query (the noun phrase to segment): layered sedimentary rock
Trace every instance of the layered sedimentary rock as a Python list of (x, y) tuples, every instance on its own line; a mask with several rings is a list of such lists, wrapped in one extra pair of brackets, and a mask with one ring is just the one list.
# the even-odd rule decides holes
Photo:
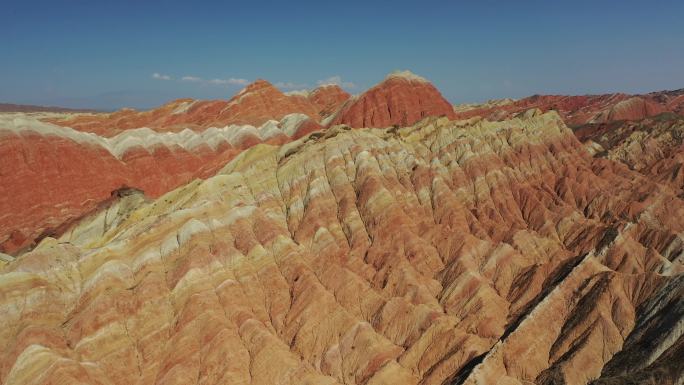
[(592, 156), (555, 112), (503, 121), (424, 119), (413, 127), (353, 130), (340, 125), (280, 146), (260, 144), (241, 153), (214, 176), (190, 183), (150, 201), (130, 191), (69, 226), (58, 239), (46, 238), (35, 249), (6, 264), (0, 272), (0, 310), (5, 325), (0, 331), (0, 382), (4, 384), (491, 384), (578, 384), (657, 379), (663, 384), (681, 380), (682, 313), (684, 202), (670, 189), (611, 159)]
[(351, 95), (335, 84), (330, 84), (328, 85), (323, 85), (315, 89), (307, 94), (307, 99), (313, 103), (322, 119), (324, 119), (337, 112), (344, 103), (351, 98)]
[(387, 127), (395, 125), (402, 126), (410, 125), (428, 116), (439, 116), (454, 117), (453, 108), (434, 86), (425, 79), (406, 71), (391, 73), (384, 81), (368, 90), (362, 94), (347, 101), (335, 115), (331, 117), (330, 125), (343, 124), (353, 127)]
[[(469, 103), (459, 104), (454, 106), (454, 111), (457, 116), (463, 116), (470, 117), (475, 116), (479, 114), (484, 114), (482, 111), (490, 111), (494, 109), (502, 107), (516, 102), (516, 99), (508, 98), (502, 99), (493, 99), (488, 101), (484, 103)], [(496, 118), (491, 120), (497, 120)]]
[(648, 96), (653, 100), (664, 106), (668, 110), (680, 115), (684, 115), (684, 88), (681, 89), (668, 91), (662, 91), (649, 93)]
[[(221, 165), (241, 151), (261, 142), (280, 144), (321, 130), (349, 99), (350, 95), (336, 85), (323, 85), (311, 91), (284, 93), (266, 81), (259, 80), (246, 87), (229, 100), (206, 101), (179, 99), (158, 108), (142, 112), (126, 109), (109, 114), (74, 114), (27, 117), (19, 114), (0, 117), (0, 151), (8, 171), (0, 177), (0, 219), (0, 252), (14, 253), (31, 246), (43, 236), (54, 234), (64, 223), (92, 210), (114, 190), (124, 186), (141, 189), (150, 197), (156, 197), (196, 178), (204, 178), (214, 173)], [(380, 99), (373, 99), (374, 109), (384, 109), (391, 98), (391, 110), (403, 117), (399, 123), (408, 124), (423, 116), (443, 114), (446, 103), (434, 87), (415, 75), (403, 73), (391, 75), (384, 83), (370, 91), (368, 95), (380, 95)], [(395, 119), (386, 121), (387, 125), (396, 124)], [(379, 124), (385, 121), (372, 120)]]
[(241, 151), (261, 142), (278, 144), (289, 141), (291, 136), (298, 137), (315, 128), (310, 126), (307, 115), (297, 114), (286, 115), (280, 122), (270, 121), (259, 127), (233, 125), (196, 132), (189, 129), (176, 133), (159, 133), (149, 128), (131, 129), (109, 138), (41, 122), (37, 117), (21, 114), (0, 115), (0, 157), (3, 169), (0, 173), (0, 252), (13, 253), (30, 246), (38, 239), (57, 233), (64, 223), (80, 216), (97, 207), (98, 203), (108, 198), (114, 190), (127, 186), (143, 190), (149, 197), (157, 197), (196, 178), (205, 178), (212, 175), (229, 160)]
[(271, 120), (281, 120), (284, 116), (295, 113), (304, 114), (316, 121), (320, 118), (318, 106), (307, 98), (300, 95), (287, 95), (265, 80), (258, 80), (243, 89), (229, 100), (207, 100), (179, 99), (152, 110), (140, 112), (132, 109), (125, 109), (109, 114), (84, 115), (68, 119), (53, 119), (49, 122), (82, 131), (96, 133), (102, 136), (113, 136), (126, 130), (143, 127), (147, 127), (159, 132), (168, 131), (180, 131), (184, 129), (202, 130), (211, 127), (222, 127), (228, 125), (245, 125), (260, 126)]
[(586, 144), (596, 156), (608, 158), (626, 164), (630, 169), (638, 171), (652, 180), (671, 186), (678, 195), (684, 194), (684, 117), (673, 114), (637, 121), (614, 122), (605, 124), (590, 124), (582, 126), (575, 131), (578, 139)]
[(651, 298), (643, 303), (637, 311), (638, 315), (633, 330), (625, 341), (622, 350), (618, 353), (604, 366), (600, 378), (592, 382), (592, 385), (616, 385), (628, 383), (674, 385), (682, 382), (684, 375), (682, 360), (684, 356), (684, 338), (681, 338), (682, 320), (684, 316), (684, 274), (680, 274), (661, 287)]
[(539, 109), (544, 112), (551, 110), (557, 111), (568, 125), (575, 126), (593, 123), (602, 123), (627, 120), (635, 121), (658, 115), (665, 112), (672, 112), (680, 114), (684, 111), (684, 90), (656, 92), (644, 95), (611, 94), (599, 95), (567, 96), (563, 95), (536, 95), (518, 100), (505, 99), (500, 101), (493, 101), (479, 105), (469, 104), (455, 107), (455, 116), (462, 119), (479, 116), (492, 120), (500, 120), (509, 118), (530, 109)]
[(406, 71), (391, 73), (384, 81), (357, 97), (353, 97), (336, 84), (323, 85), (310, 91), (298, 91), (283, 93), (265, 80), (259, 80), (246, 87), (229, 100), (204, 101), (189, 99), (180, 99), (155, 109), (140, 112), (130, 109), (125, 109), (109, 114), (84, 115), (67, 119), (50, 119), (49, 122), (83, 131), (96, 133), (102, 136), (112, 136), (131, 128), (148, 127), (156, 131), (177, 131), (188, 128), (199, 131), (208, 127), (236, 124), (259, 126), (269, 120), (279, 120), (288, 114), (297, 113), (306, 115), (310, 118), (309, 127), (345, 124), (355, 128), (370, 127), (406, 126), (428, 116), (454, 116), (453, 108), (434, 86), (423, 78)]

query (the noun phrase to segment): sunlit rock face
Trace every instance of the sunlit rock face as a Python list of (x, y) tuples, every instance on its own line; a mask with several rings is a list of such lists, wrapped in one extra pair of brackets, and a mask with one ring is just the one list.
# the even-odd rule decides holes
[(637, 380), (643, 383), (675, 383), (681, 376), (683, 259), (684, 201), (669, 188), (608, 157), (594, 157), (555, 113), (533, 113), (501, 122), (429, 118), (407, 128), (358, 129), (336, 126), (279, 146), (260, 144), (245, 150), (207, 180), (196, 180), (150, 201), (135, 192), (124, 194), (68, 226), (59, 236), (45, 238), (35, 249), (5, 263), (0, 274), (0, 347), (0, 383), (5, 384), (581, 384)]
[(410, 125), (428, 116), (439, 116), (454, 117), (453, 108), (434, 86), (425, 79), (407, 71), (399, 71), (391, 74), (382, 82), (358, 96), (347, 101), (331, 119), (331, 125), (343, 124), (353, 127), (387, 127), (395, 125), (402, 126)]

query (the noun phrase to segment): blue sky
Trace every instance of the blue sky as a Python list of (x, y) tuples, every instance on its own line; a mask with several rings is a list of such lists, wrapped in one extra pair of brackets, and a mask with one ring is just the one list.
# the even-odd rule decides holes
[(209, 98), (229, 98), (247, 81), (264, 78), (286, 89), (310, 88), (326, 78), (340, 81), (353, 94), (377, 83), (393, 70), (406, 68), (431, 80), (452, 103), (484, 101), (491, 98), (520, 97), (538, 93), (586, 94), (619, 91), (633, 93), (684, 87), (684, 1), (460, 1), (249, 1), (232, 2), (224, 1), (59, 1), (3, 0), (0, 18), (0, 102), (11, 102), (111, 109), (127, 106), (146, 108), (180, 97)]

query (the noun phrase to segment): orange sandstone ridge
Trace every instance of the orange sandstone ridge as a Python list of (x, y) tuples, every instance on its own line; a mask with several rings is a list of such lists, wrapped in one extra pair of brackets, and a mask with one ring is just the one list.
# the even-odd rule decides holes
[[(533, 111), (502, 122), (427, 118), (404, 128), (363, 129), (335, 126), (280, 145), (258, 144), (240, 153), (210, 177), (193, 181), (149, 201), (130, 189), (121, 192), (16, 259), (5, 256), (0, 272), (0, 302), (4, 325), (0, 330), (0, 384), (411, 384), (677, 384), (682, 378), (684, 303), (684, 201), (673, 188), (632, 167), (631, 159), (592, 154), (556, 112)], [(133, 147), (130, 136), (99, 143), (116, 157)], [(630, 152), (625, 128), (605, 145)], [(81, 142), (92, 135), (50, 127), (54, 132)], [(664, 140), (672, 126), (662, 126), (653, 140)], [(180, 136), (166, 142), (191, 147)], [(213, 144), (219, 133), (201, 138)], [(151, 129), (139, 136), (158, 138)], [(256, 133), (275, 132), (267, 126)]]

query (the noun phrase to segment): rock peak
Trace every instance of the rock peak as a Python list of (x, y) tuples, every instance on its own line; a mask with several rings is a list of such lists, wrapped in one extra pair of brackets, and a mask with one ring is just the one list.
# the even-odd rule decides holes
[(246, 86), (242, 89), (229, 100), (229, 104), (233, 104), (238, 103), (244, 99), (242, 98), (249, 97), (259, 95), (268, 99), (280, 98), (285, 95), (284, 93), (268, 81), (263, 79), (258, 79)]
[(330, 122), (331, 125), (344, 124), (354, 127), (387, 127), (395, 125), (408, 126), (428, 116), (445, 116), (452, 118), (454, 114), (452, 106), (430, 82), (423, 78), (408, 71), (395, 71), (387, 76), (383, 81), (347, 103)]
[(263, 79), (258, 79), (253, 82), (249, 84), (238, 93), (238, 95), (243, 94), (248, 92), (259, 91), (266, 89), (274, 89), (279, 91), (275, 86), (268, 81)]
[(351, 98), (351, 95), (348, 93), (337, 84), (325, 84), (319, 86), (308, 93), (307, 97), (312, 104), (317, 108), (320, 117), (327, 118), (336, 112), (345, 102)]

